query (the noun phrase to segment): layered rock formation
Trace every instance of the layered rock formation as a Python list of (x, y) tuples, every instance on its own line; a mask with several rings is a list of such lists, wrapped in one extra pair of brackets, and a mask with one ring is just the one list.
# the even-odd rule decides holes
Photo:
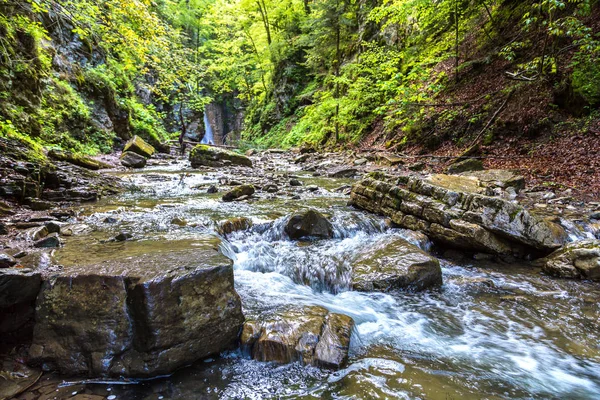
[(567, 233), (556, 221), (536, 215), (522, 206), (503, 199), (499, 197), (489, 196), (490, 189), (482, 179), (470, 176), (436, 175), (424, 178), (403, 176), (399, 177), (392, 177), (379, 173), (373, 173), (352, 187), (351, 204), (360, 208), (385, 215), (391, 218), (394, 223), (402, 227), (423, 232), (433, 240), (454, 247), (500, 255), (507, 255), (521, 257), (531, 254), (548, 254), (562, 245), (567, 241)]
[(150, 241), (115, 244), (121, 250), (95, 258), (92, 254), (59, 254), (59, 260), (64, 266), (62, 271), (44, 282), (37, 299), (36, 322), (30, 354), (31, 361), (42, 365), (47, 369), (71, 375), (145, 377), (167, 374), (185, 365), (235, 346), (244, 320), (239, 295), (234, 291), (232, 262), (218, 251), (220, 241), (217, 237), (207, 236), (193, 241), (170, 242), (166, 248)]

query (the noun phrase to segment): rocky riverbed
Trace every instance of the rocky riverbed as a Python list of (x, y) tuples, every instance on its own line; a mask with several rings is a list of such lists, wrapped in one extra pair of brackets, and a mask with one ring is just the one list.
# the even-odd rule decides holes
[[(531, 397), (592, 398), (600, 392), (600, 350), (598, 346), (598, 244), (598, 205), (530, 187), (516, 173), (455, 171), (461, 175), (430, 175), (392, 154), (321, 154), (309, 150), (249, 152), (247, 157), (202, 148), (184, 158), (130, 150), (144, 159), (145, 168), (134, 169), (127, 159), (103, 159), (113, 166), (93, 179), (111, 183), (117, 195), (105, 196), (93, 203), (75, 204), (76, 199), (48, 200), (48, 210), (21, 208), (7, 198), (0, 272), (2, 332), (14, 344), (5, 347), (4, 376), (14, 392), (27, 388), (19, 398), (218, 398), (312, 398), (316, 396), (428, 398), (527, 398)], [(61, 170), (89, 171), (67, 160)]]

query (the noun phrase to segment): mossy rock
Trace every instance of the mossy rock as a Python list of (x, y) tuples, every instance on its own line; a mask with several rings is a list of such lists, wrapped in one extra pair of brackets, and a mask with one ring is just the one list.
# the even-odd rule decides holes
[(252, 161), (246, 156), (221, 148), (204, 145), (198, 145), (190, 152), (190, 161), (193, 168), (196, 168), (202, 166), (221, 167), (227, 164), (251, 167), (253, 166)]
[(461, 160), (450, 165), (446, 171), (450, 174), (456, 174), (464, 172), (473, 171), (480, 171), (484, 169), (481, 159), (471, 158)]
[(98, 161), (86, 156), (59, 150), (50, 150), (47, 155), (52, 159), (65, 162), (82, 167), (88, 169), (93, 170), (97, 170), (105, 168), (110, 168), (111, 166), (102, 162)]
[(143, 139), (136, 135), (131, 139), (127, 142), (123, 150), (124, 153), (130, 151), (138, 154), (147, 158), (150, 158), (156, 152), (155, 148), (143, 140)]
[(241, 185), (234, 188), (223, 195), (222, 200), (228, 202), (236, 200), (244, 196), (251, 196), (255, 193), (255, 189), (253, 185)]

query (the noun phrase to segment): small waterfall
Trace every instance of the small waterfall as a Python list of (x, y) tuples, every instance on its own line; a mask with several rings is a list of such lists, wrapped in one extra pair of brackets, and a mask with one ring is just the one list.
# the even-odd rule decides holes
[(201, 142), (203, 144), (214, 144), (213, 132), (208, 118), (206, 109), (205, 108), (204, 114), (204, 118), (205, 134)]

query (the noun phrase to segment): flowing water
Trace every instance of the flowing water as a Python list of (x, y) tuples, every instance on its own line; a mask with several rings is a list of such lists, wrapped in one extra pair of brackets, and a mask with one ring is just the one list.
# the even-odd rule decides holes
[[(121, 175), (130, 188), (123, 196), (80, 209), (89, 228), (68, 242), (63, 252), (81, 252), (100, 257), (108, 250), (101, 242), (123, 230), (133, 232), (135, 240), (160, 239), (163, 246), (168, 247), (169, 241), (191, 238), (214, 230), (216, 222), (233, 217), (250, 217), (254, 223), (252, 230), (230, 234), (223, 243), (223, 252), (234, 260), (236, 288), (242, 298), (246, 315), (255, 315), (289, 305), (317, 305), (351, 316), (356, 322), (348, 368), (334, 372), (295, 364), (283, 365), (253, 361), (234, 351), (223, 354), (220, 358), (205, 360), (165, 378), (130, 385), (90, 384), (64, 385), (55, 392), (70, 394), (86, 389), (100, 395), (123, 399), (319, 399), (483, 399), (528, 399), (532, 398), (587, 399), (600, 398), (600, 362), (598, 301), (600, 288), (597, 284), (551, 279), (543, 276), (538, 269), (528, 266), (442, 260), (444, 284), (440, 289), (421, 293), (360, 293), (347, 290), (351, 262), (356, 252), (397, 237), (403, 237), (424, 249), (432, 251), (431, 244), (412, 232), (389, 228), (381, 218), (357, 211), (346, 206), (348, 198), (333, 190), (350, 181), (302, 176), (303, 183), (319, 185), (319, 191), (302, 193), (299, 200), (262, 197), (251, 203), (222, 203), (218, 194), (207, 195), (204, 188), (223, 177), (213, 172), (184, 171), (183, 164), (162, 167), (151, 167), (139, 173)], [(313, 242), (290, 242), (281, 230), (287, 214), (306, 207), (317, 209), (331, 218), (335, 228), (335, 239)], [(175, 218), (188, 222), (185, 226), (173, 224)]]

